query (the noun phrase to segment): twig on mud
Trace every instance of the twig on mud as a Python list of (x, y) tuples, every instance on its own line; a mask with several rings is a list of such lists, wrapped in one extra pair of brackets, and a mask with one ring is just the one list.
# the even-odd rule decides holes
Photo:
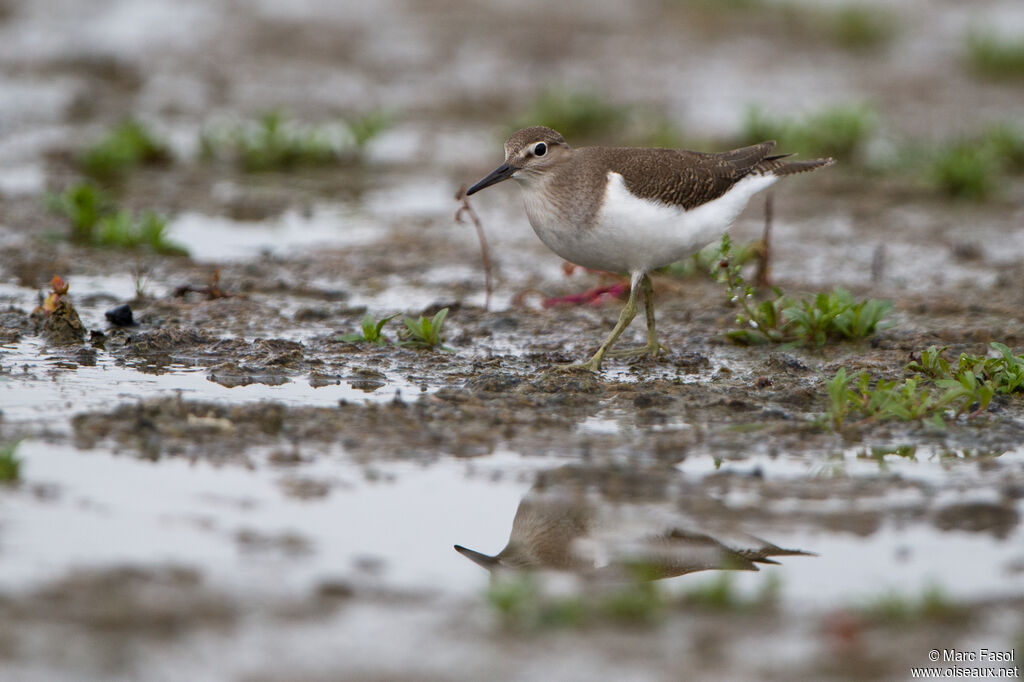
[(755, 282), (757, 287), (761, 289), (770, 287), (771, 261), (771, 236), (773, 220), (773, 203), (774, 193), (770, 190), (766, 193), (765, 202), (765, 224), (762, 238), (762, 242)]
[(238, 295), (226, 292), (219, 287), (220, 272), (219, 269), (213, 272), (210, 278), (208, 286), (202, 287), (196, 287), (187, 284), (176, 288), (173, 293), (173, 297), (181, 298), (190, 293), (196, 293), (204, 295), (210, 300), (234, 297)]
[(480, 244), (482, 261), (485, 277), (485, 310), (489, 310), (489, 305), (493, 289), (492, 282), (492, 269), (488, 243), (479, 217), (470, 204), (465, 194), (467, 186), (462, 184), (454, 198), (462, 203), (455, 213), (454, 219), (456, 223), (463, 224), (467, 215), (474, 226)]

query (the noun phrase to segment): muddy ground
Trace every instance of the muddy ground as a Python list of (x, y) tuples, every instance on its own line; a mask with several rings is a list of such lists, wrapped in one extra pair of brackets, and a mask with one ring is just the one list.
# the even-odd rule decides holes
[[(946, 422), (859, 421), (836, 432), (825, 418), (828, 379), (843, 368), (901, 380), (906, 365), (930, 344), (982, 355), (998, 340), (1020, 353), (1024, 347), (1024, 183), (1013, 176), (987, 202), (954, 201), (938, 194), (917, 177), (842, 162), (821, 173), (780, 183), (774, 195), (772, 281), (791, 295), (843, 287), (894, 304), (887, 325), (868, 339), (822, 347), (736, 346), (725, 337), (737, 313), (721, 283), (701, 274), (655, 277), (659, 332), (670, 350), (656, 360), (610, 360), (599, 374), (565, 370), (560, 365), (586, 359), (615, 322), (621, 304), (542, 307), (541, 302), (615, 280), (579, 270), (571, 272), (531, 234), (515, 188), (501, 186), (473, 198), (490, 240), (497, 288), (485, 308), (484, 278), (473, 228), (454, 222), (455, 191), (498, 164), (507, 125), (551, 87), (595, 92), (630, 111), (660, 111), (694, 138), (725, 139), (756, 102), (780, 114), (869, 101), (877, 112), (876, 147), (917, 134), (920, 141), (955, 139), (994, 122), (1019, 121), (1020, 83), (990, 83), (965, 72), (952, 45), (974, 24), (1024, 27), (1015, 2), (935, 3), (892, 10), (897, 31), (891, 43), (864, 53), (840, 51), (795, 19), (792, 9), (717, 9), (709, 3), (441, 3), (429, 11), (404, 3), (0, 2), (0, 444), (19, 440), (20, 481), (0, 486), (0, 671), (5, 679), (909, 679), (911, 666), (928, 666), (930, 649), (1024, 651), (1024, 403), (1019, 395), (997, 396), (987, 412)], [(676, 576), (640, 586), (550, 561), (537, 578), (491, 576), (451, 548), (457, 544), (494, 555), (506, 544), (518, 508), (523, 519), (546, 496), (570, 501), (569, 511), (536, 512), (549, 557), (559, 555), (597, 517), (611, 522), (613, 549), (656, 535), (704, 552), (710, 539), (738, 550), (744, 542), (814, 554), (779, 557), (759, 570), (675, 570)], [(135, 170), (112, 189), (132, 209), (153, 208), (171, 216), (170, 235), (189, 249), (190, 257), (73, 245), (63, 238), (68, 224), (45, 208), (43, 196), (79, 178), (74, 153), (130, 113), (171, 141), (174, 162)], [(363, 159), (336, 168), (250, 173), (197, 159), (198, 131), (217, 115), (255, 116), (275, 107), (308, 122), (383, 110), (391, 127), (370, 142)], [(447, 308), (445, 351), (340, 341), (366, 314), (417, 316)], [(68, 297), (85, 329), (82, 339), (34, 311), (58, 273), (70, 286)], [(760, 237), (764, 204), (755, 199), (732, 231), (741, 244)], [(134, 324), (115, 326), (104, 315), (128, 303)], [(642, 322), (627, 331), (624, 343), (642, 343)], [(709, 568), (725, 568), (714, 543)], [(401, 317), (384, 328), (396, 341)]]

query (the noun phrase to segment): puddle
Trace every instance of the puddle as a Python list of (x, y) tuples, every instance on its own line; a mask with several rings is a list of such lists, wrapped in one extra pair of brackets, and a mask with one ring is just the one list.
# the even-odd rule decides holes
[(54, 426), (77, 413), (110, 407), (121, 402), (135, 402), (140, 396), (151, 397), (179, 395), (185, 398), (231, 402), (277, 401), (287, 405), (335, 407), (340, 400), (388, 402), (399, 396), (412, 399), (423, 391), (420, 386), (396, 376), (388, 378), (379, 389), (369, 392), (354, 387), (346, 381), (317, 387), (312, 386), (308, 375), (295, 376), (276, 386), (255, 383), (242, 386), (226, 387), (207, 379), (211, 369), (172, 364), (161, 368), (161, 374), (144, 373), (136, 369), (119, 365), (116, 360), (102, 351), (98, 352), (93, 365), (78, 364), (74, 359), (44, 352), (42, 343), (33, 339), (13, 346), (0, 346), (0, 364), (7, 373), (0, 376), (0, 412), (10, 421), (40, 420)]
[(175, 217), (169, 226), (169, 238), (187, 247), (195, 261), (202, 262), (242, 261), (268, 254), (281, 255), (310, 250), (316, 246), (338, 247), (365, 244), (380, 238), (382, 232), (380, 226), (350, 210), (330, 205), (318, 205), (308, 212), (291, 209), (277, 218), (260, 221), (242, 221), (196, 213), (185, 213)]
[[(555, 461), (502, 452), (470, 463), (444, 458), (429, 466), (385, 461), (356, 465), (333, 447), (297, 467), (273, 466), (257, 455), (260, 464), (249, 469), (167, 458), (156, 464), (100, 451), (86, 452), (29, 439), (18, 450), (24, 461), (24, 481), (19, 490), (0, 497), (4, 558), (0, 563), (0, 588), (21, 590), (77, 569), (127, 564), (154, 565), (169, 563), (199, 568), (208, 582), (232, 593), (303, 593), (321, 581), (343, 577), (420, 593), (479, 594), (487, 583), (487, 572), (454, 552), (453, 543), (494, 554), (507, 542), (514, 516), (537, 471), (554, 467)], [(953, 597), (977, 600), (1020, 594), (1024, 587), (1024, 572), (1010, 570), (1023, 559), (1024, 533), (1020, 528), (1002, 541), (984, 533), (943, 532), (927, 524), (888, 522), (867, 537), (826, 532), (812, 524), (784, 530), (749, 519), (741, 530), (780, 546), (814, 552), (817, 557), (778, 557), (782, 566), (764, 566), (760, 572), (733, 572), (737, 588), (754, 594), (771, 574), (781, 581), (783, 605), (790, 610), (814, 611), (858, 602), (907, 585), (936, 585)], [(643, 519), (675, 518), (666, 507), (605, 502), (605, 511), (628, 520), (627, 532), (652, 534), (658, 528)], [(713, 571), (665, 580), (665, 590), (686, 590), (715, 576)], [(306, 496), (288, 491), (302, 491), (300, 480), (315, 491)], [(690, 519), (694, 531), (701, 531), (700, 519)]]
[[(20, 590), (80, 568), (124, 564), (158, 565), (164, 563), (197, 567), (216, 585), (233, 593), (312, 590), (317, 581), (359, 574), (359, 566), (374, 566), (370, 578), (384, 580), (391, 588), (476, 594), (486, 585), (486, 574), (451, 550), (453, 544), (507, 536), (507, 526), (520, 496), (529, 485), (514, 473), (529, 461), (514, 455), (497, 455), (480, 464), (444, 459), (428, 467), (394, 461), (358, 466), (335, 454), (323, 454), (299, 468), (260, 466), (250, 469), (177, 460), (152, 463), (100, 451), (87, 452), (31, 440), (23, 442), (18, 453), (24, 460), (24, 482), (20, 490), (0, 496), (4, 553), (0, 565), (0, 586)], [(323, 481), (329, 492), (309, 499), (290, 498), (281, 482), (295, 479)]]
[[(943, 433), (919, 424), (859, 422), (841, 436), (810, 424), (827, 407), (821, 380), (840, 365), (890, 380), (901, 376), (910, 355), (934, 343), (981, 353), (991, 339), (1022, 348), (1020, 176), (1004, 172), (989, 202), (950, 202), (921, 179), (841, 161), (826, 174), (779, 183), (772, 248), (774, 276), (789, 295), (847, 285), (857, 297), (892, 298), (898, 323), (866, 342), (777, 351), (729, 346), (721, 334), (736, 319), (721, 287), (700, 278), (656, 281), (659, 332), (674, 352), (657, 362), (609, 362), (599, 378), (555, 373), (553, 364), (585, 360), (614, 324), (619, 307), (541, 310), (541, 300), (589, 289), (602, 280), (580, 269), (570, 276), (532, 233), (513, 183), (473, 199), (491, 245), (496, 287), (488, 313), (474, 228), (453, 223), (455, 189), (498, 164), (502, 137), (543, 91), (590, 93), (627, 113), (595, 111), (596, 132), (562, 130), (571, 144), (615, 143), (650, 115), (661, 131), (701, 145), (726, 145), (756, 102), (769, 118), (799, 116), (850, 102), (870, 104), (878, 131), (866, 151), (972, 138), (1019, 106), (1017, 85), (975, 78), (963, 60), (965, 35), (975, 21), (1012, 35), (1024, 22), (1020, 0), (884, 7), (894, 27), (891, 43), (856, 52), (836, 44), (822, 23), (847, 2), (798, 3), (784, 13), (701, 2), (639, 4), (572, 2), (445, 3), (421, 12), (400, 3), (259, 2), (251, 13), (224, 2), (0, 0), (0, 302), (31, 311), (41, 292), (13, 282), (46, 280), (59, 269), (87, 328), (108, 330), (105, 347), (46, 348), (11, 314), (0, 351), (0, 445), (24, 433), (22, 483), (0, 487), (0, 627), (0, 677), (23, 679), (535, 679), (576, 678), (756, 680), (773, 668), (793, 679), (901, 679), (933, 647), (1010, 644), (1024, 625), (1010, 610), (1024, 592), (1022, 403), (999, 395), (986, 415), (952, 421)], [(505, 546), (524, 500), (541, 491), (589, 500), (612, 533), (580, 540), (558, 518), (535, 516), (572, 540), (614, 568), (618, 546), (650, 550), (651, 537), (686, 542), (705, 534), (736, 555), (751, 538), (813, 553), (730, 574), (738, 591), (755, 595), (777, 578), (782, 608), (761, 613), (676, 608), (655, 623), (554, 629), (538, 636), (508, 631), (487, 595), (488, 572), (452, 549), (455, 543), (491, 556)], [(62, 228), (37, 195), (80, 178), (73, 154), (125, 115), (136, 116), (173, 145), (176, 162), (129, 175), (109, 188), (126, 206), (172, 211), (168, 237), (190, 248), (193, 260), (115, 253), (42, 238)], [(310, 124), (380, 112), (392, 121), (355, 167), (260, 174), (197, 161), (197, 132), (219, 117), (254, 117), (271, 110)], [(895, 592), (915, 599), (933, 585), (971, 613), (955, 623), (863, 624), (858, 645), (837, 651), (822, 621), (832, 612)], [(435, 304), (449, 305), (447, 354), (342, 345), (333, 335), (357, 330), (363, 313), (413, 315)], [(103, 311), (135, 297), (134, 264), (149, 265), (136, 340), (109, 329)], [(738, 244), (761, 236), (764, 205), (755, 200), (733, 230)], [(710, 570), (667, 578), (658, 585), (674, 595), (720, 578)], [(893, 443), (917, 444), (913, 459), (871, 448)], [(623, 347), (645, 341), (640, 319), (624, 334)], [(279, 381), (228, 388), (207, 378), (214, 371), (227, 381)], [(226, 601), (226, 617), (203, 618), (205, 604)], [(206, 288), (215, 265), (228, 298)], [(160, 607), (201, 584), (177, 611)], [(384, 331), (394, 341), (403, 321), (395, 319)]]

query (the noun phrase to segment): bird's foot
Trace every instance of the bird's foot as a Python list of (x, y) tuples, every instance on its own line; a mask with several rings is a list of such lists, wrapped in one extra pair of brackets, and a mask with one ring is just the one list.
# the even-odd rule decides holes
[(554, 369), (561, 372), (573, 372), (585, 370), (587, 371), (596, 373), (600, 371), (601, 361), (595, 358), (592, 358), (586, 362), (581, 363), (557, 364)]
[(655, 343), (633, 348), (618, 350), (608, 351), (607, 357), (624, 358), (635, 357), (647, 355), (651, 358), (656, 358), (660, 352), (669, 353), (670, 349), (665, 345), (655, 342)]

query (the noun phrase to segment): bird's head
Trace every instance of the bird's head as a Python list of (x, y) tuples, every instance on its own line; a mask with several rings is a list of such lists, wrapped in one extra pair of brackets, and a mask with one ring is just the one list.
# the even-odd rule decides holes
[(505, 143), (505, 162), (469, 189), (465, 194), (470, 195), (480, 190), (509, 178), (525, 181), (537, 178), (567, 158), (571, 150), (562, 136), (555, 130), (541, 126), (535, 126), (516, 131)]

